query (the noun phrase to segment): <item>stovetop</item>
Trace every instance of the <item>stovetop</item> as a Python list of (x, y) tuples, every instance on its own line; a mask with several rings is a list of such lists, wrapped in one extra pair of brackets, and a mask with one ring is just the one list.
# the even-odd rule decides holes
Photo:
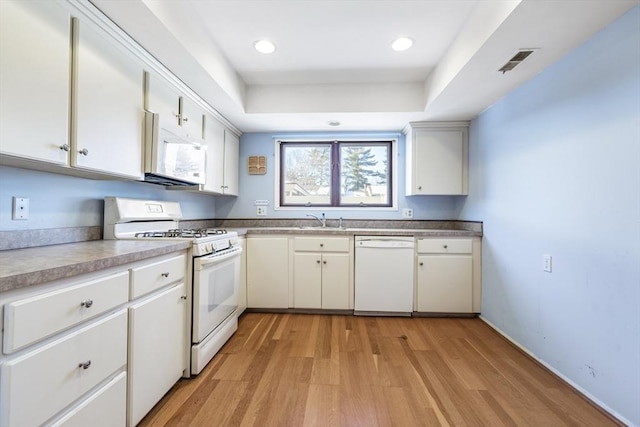
[(148, 231), (138, 232), (134, 234), (134, 238), (184, 238), (199, 239), (211, 236), (216, 236), (225, 237), (223, 236), (229, 233), (224, 229), (208, 229), (204, 228), (202, 229), (171, 229), (164, 231)]

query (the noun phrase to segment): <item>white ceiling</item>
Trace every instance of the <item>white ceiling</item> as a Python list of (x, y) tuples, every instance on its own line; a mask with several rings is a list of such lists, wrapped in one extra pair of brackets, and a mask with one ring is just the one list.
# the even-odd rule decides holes
[[(254, 0), (92, 0), (92, 2), (239, 129), (244, 132), (269, 131), (303, 131), (400, 130), (411, 120), (469, 120), (634, 6), (639, 0)], [(516, 69), (503, 75), (496, 71), (521, 48), (539, 49)], [(272, 55), (260, 54), (253, 49), (253, 42), (263, 38), (273, 41), (279, 49)], [(390, 50), (391, 41), (400, 36), (408, 36), (415, 40), (414, 46), (404, 53)], [(340, 127), (329, 127), (328, 121), (341, 121)]]

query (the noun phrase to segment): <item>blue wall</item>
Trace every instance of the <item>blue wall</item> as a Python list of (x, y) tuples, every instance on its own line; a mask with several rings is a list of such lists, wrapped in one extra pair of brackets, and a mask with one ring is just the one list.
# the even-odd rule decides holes
[[(170, 191), (161, 186), (146, 183), (122, 181), (99, 181), (43, 172), (0, 166), (0, 231), (68, 227), (99, 226), (103, 225), (103, 200), (105, 196), (115, 196), (156, 200), (168, 200), (180, 202), (184, 217), (188, 219), (200, 219), (213, 218), (215, 214), (215, 198), (210, 196), (179, 191)], [(30, 219), (22, 221), (12, 220), (12, 196), (25, 197), (30, 198)]]
[[(640, 5), (472, 121), (470, 133), (470, 195), (462, 204), (461, 219), (484, 221), (483, 256), (483, 317), (580, 388), (634, 425), (640, 424)], [(542, 254), (553, 255), (553, 273), (542, 271)]]
[[(217, 200), (217, 218), (257, 218), (254, 200), (268, 200), (267, 218), (300, 218), (309, 213), (317, 214), (325, 211), (328, 218), (336, 218), (341, 216), (346, 219), (401, 219), (403, 208), (413, 208), (415, 219), (457, 219), (457, 196), (421, 196), (405, 197), (405, 166), (405, 138), (401, 133), (379, 133), (306, 133), (302, 134), (284, 133), (251, 133), (243, 134), (240, 141), (240, 159), (239, 182), (241, 193), (238, 198), (222, 198)], [(329, 138), (398, 139), (398, 157), (395, 163), (397, 171), (398, 210), (347, 209), (289, 210), (274, 210), (274, 180), (275, 138)], [(267, 157), (267, 173), (263, 175), (247, 175), (247, 157), (256, 155), (262, 155)]]

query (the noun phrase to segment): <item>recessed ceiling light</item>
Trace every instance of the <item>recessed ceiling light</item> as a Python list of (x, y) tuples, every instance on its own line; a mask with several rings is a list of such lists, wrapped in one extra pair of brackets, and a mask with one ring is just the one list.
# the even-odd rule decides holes
[(265, 54), (269, 54), (275, 52), (276, 48), (275, 44), (267, 40), (259, 40), (254, 43), (254, 48), (259, 52)]
[(413, 41), (411, 38), (407, 37), (400, 37), (393, 42), (391, 46), (393, 50), (398, 51), (404, 51), (408, 49), (413, 45)]
[(329, 126), (340, 126), (341, 124), (342, 123), (336, 120), (333, 121), (330, 121), (328, 122)]

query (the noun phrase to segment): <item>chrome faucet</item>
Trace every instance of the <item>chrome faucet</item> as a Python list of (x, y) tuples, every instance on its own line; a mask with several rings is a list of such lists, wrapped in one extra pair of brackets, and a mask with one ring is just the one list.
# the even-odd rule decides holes
[(314, 218), (320, 222), (322, 227), (325, 228), (326, 226), (326, 218), (325, 213), (322, 213), (320, 219), (318, 216), (311, 214), (307, 214), (306, 216), (312, 217)]

